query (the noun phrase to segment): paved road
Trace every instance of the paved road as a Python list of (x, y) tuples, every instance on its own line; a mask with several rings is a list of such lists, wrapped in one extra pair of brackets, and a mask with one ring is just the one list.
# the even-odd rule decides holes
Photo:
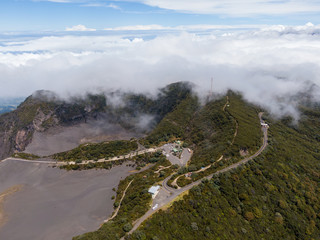
[[(229, 171), (237, 168), (242, 165), (246, 164), (247, 162), (260, 155), (265, 149), (268, 143), (268, 126), (262, 126), (261, 129), (263, 133), (263, 144), (256, 153), (251, 156), (229, 166), (223, 169), (219, 170), (212, 174), (188, 185), (179, 189), (170, 188), (167, 183), (171, 176), (164, 179), (162, 186), (164, 188), (160, 189), (165, 191), (160, 192), (153, 202), (151, 209), (145, 213), (142, 217), (135, 222), (133, 228), (127, 233), (129, 234), (133, 233), (144, 221), (164, 206), (169, 203), (177, 197), (184, 192), (189, 190), (193, 187), (199, 185), (204, 178), (210, 180), (214, 175), (218, 175)], [(265, 123), (262, 119), (262, 114), (264, 113), (259, 113), (259, 118), (261, 123)], [(163, 201), (157, 201), (158, 195)], [(152, 208), (158, 203), (158, 207), (155, 209)], [(161, 196), (161, 194), (166, 194), (166, 197)], [(123, 237), (121, 240), (125, 239)]]
[(10, 158), (5, 159), (1, 161), (0, 160), (0, 164), (2, 161), (2, 163), (8, 161), (19, 161), (24, 162), (37, 163), (50, 164), (54, 164), (58, 163), (56, 161), (40, 160), (29, 160), (18, 158), (14, 158), (10, 157)]
[[(96, 162), (106, 162), (117, 161), (125, 159), (128, 159), (134, 156), (141, 155), (147, 153), (152, 153), (162, 149), (159, 147), (157, 148), (151, 148), (138, 151), (130, 153), (130, 154), (119, 156), (108, 159), (100, 159)], [(58, 165), (62, 165), (75, 164), (75, 162), (63, 162), (59, 161), (39, 160), (30, 160), (18, 158), (10, 157), (1, 161), (0, 162), (11, 161), (18, 161), (34, 163), (54, 164)], [(85, 160), (78, 164), (83, 164), (94, 163), (97, 161), (91, 160)]]

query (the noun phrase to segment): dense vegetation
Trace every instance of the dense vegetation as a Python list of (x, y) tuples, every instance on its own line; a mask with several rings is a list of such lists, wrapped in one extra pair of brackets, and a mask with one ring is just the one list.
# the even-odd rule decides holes
[(162, 180), (172, 172), (171, 168), (164, 169), (158, 173), (154, 173), (159, 169), (160, 166), (169, 166), (170, 162), (161, 154), (153, 157), (158, 158), (157, 163), (149, 169), (139, 173), (129, 176), (120, 182), (117, 192), (117, 196), (115, 200), (114, 207), (118, 207), (120, 198), (122, 197), (125, 188), (132, 179), (133, 181), (126, 193), (117, 216), (110, 221), (102, 225), (99, 230), (79, 236), (74, 238), (74, 240), (103, 240), (107, 239), (118, 240), (127, 232), (131, 230), (133, 221), (140, 217), (149, 209), (151, 200), (151, 194), (148, 193), (148, 189), (153, 185)]
[(137, 149), (138, 147), (136, 140), (127, 141), (123, 140), (114, 141), (91, 144), (83, 144), (78, 147), (68, 151), (55, 154), (52, 157), (55, 159), (62, 161), (90, 160), (96, 160), (105, 158), (106, 159), (118, 156), (127, 154)]
[(244, 101), (240, 95), (231, 92), (227, 95), (229, 96), (230, 104), (226, 109), (229, 114), (234, 118), (238, 125), (237, 134), (231, 147), (229, 151), (224, 155), (227, 157), (240, 157), (240, 150), (247, 154), (251, 154), (258, 150), (261, 144), (262, 133), (259, 119), (258, 114), (260, 109), (255, 106)]
[(191, 123), (192, 129), (189, 139), (194, 145), (194, 152), (193, 156), (191, 160), (191, 164), (196, 166), (196, 169), (198, 169), (216, 161), (223, 155), (230, 145), (232, 141), (235, 130), (235, 123), (233, 118), (226, 112), (222, 110), (227, 101), (225, 97), (219, 99), (212, 101), (205, 105), (196, 115)]
[(269, 132), (269, 145), (266, 151), (257, 158), (246, 165), (230, 172), (218, 176), (209, 181), (205, 181), (198, 186), (193, 188), (187, 196), (181, 201), (175, 202), (171, 208), (156, 214), (128, 239), (194, 239), (195, 234), (200, 239), (319, 239), (320, 233), (320, 202), (319, 198), (320, 190), (320, 163), (319, 140), (320, 128), (319, 109), (304, 107), (302, 116), (299, 124), (295, 125), (288, 118), (278, 121), (267, 119), (271, 126)]
[(188, 126), (197, 109), (199, 108), (198, 98), (189, 94), (186, 98), (179, 103), (173, 111), (167, 114), (157, 126), (146, 138), (141, 142), (146, 145), (159, 145), (163, 143), (177, 138), (181, 138), (186, 139), (188, 132)]

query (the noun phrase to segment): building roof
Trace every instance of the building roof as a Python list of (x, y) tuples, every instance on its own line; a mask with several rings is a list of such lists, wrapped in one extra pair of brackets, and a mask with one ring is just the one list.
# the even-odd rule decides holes
[(153, 186), (149, 188), (148, 192), (152, 194), (156, 194), (160, 188), (160, 186)]

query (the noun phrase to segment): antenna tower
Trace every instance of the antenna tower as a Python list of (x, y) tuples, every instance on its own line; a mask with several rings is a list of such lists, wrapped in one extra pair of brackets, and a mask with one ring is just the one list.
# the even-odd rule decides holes
[(211, 83), (210, 94), (210, 99), (212, 97), (213, 93), (213, 76), (211, 79)]

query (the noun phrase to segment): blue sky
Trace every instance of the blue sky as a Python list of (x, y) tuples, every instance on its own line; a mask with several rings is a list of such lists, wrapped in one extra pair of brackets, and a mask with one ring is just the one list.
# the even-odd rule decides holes
[(310, 22), (315, 24), (319, 24), (320, 16), (320, 1), (316, 0), (307, 0), (303, 1), (291, 0), (276, 1), (272, 0), (244, 0), (240, 1), (228, 0), (131, 0), (124, 1), (90, 0), (1, 0), (0, 5), (0, 31), (63, 31), (74, 26), (82, 25), (89, 29), (93, 29), (102, 30), (106, 28), (114, 28), (122, 26), (147, 25), (157, 25), (173, 27), (183, 25), (201, 25), (205, 24), (214, 25), (244, 25), (242, 24), (269, 25), (279, 24), (290, 25), (300, 25)]

